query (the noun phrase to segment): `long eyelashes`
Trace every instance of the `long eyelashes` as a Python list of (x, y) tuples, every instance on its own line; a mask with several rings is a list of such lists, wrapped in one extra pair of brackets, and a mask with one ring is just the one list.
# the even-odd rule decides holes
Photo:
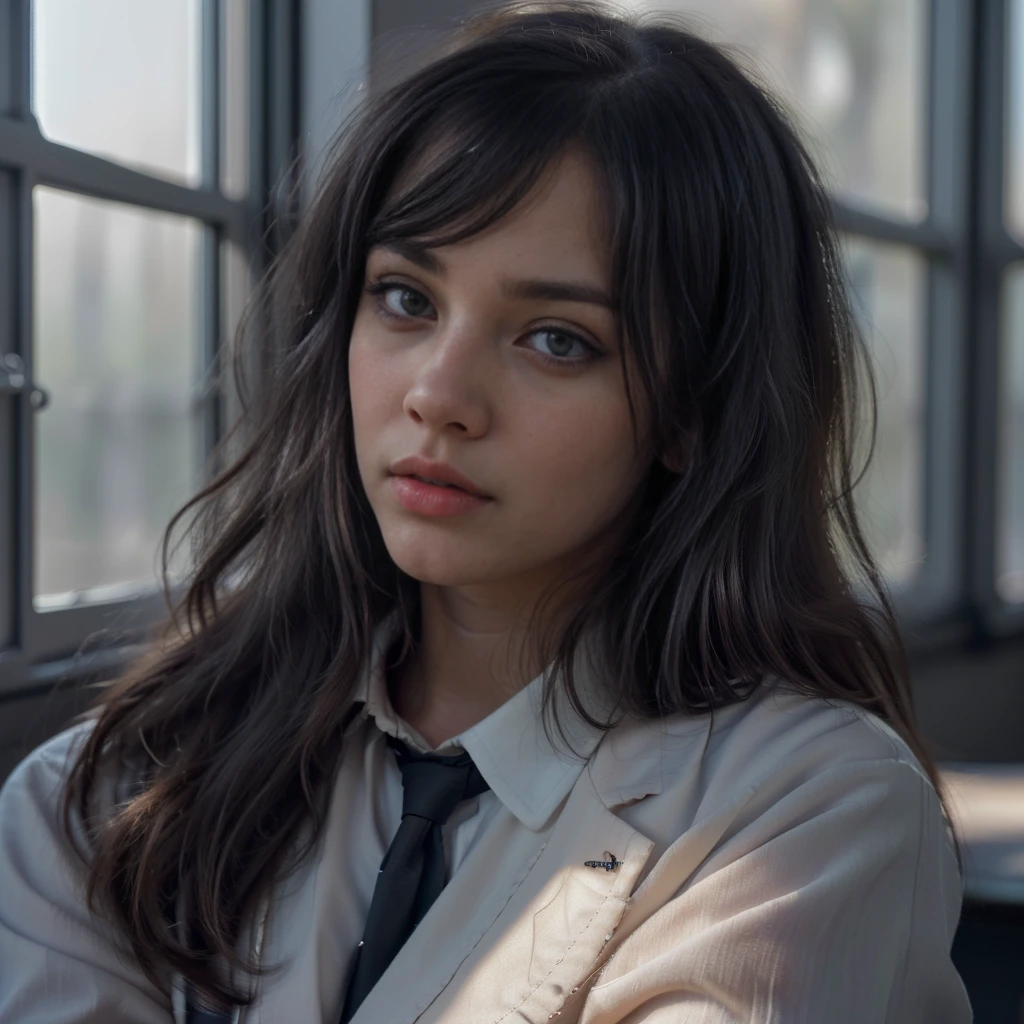
[[(557, 325), (541, 326), (530, 332), (529, 336), (547, 333), (568, 339), (574, 342), (584, 350), (585, 355), (576, 357), (561, 357), (549, 355), (534, 348), (533, 353), (545, 362), (560, 369), (577, 369), (601, 357), (603, 353), (583, 337), (572, 331)], [(428, 301), (418, 290), (402, 283), (376, 280), (365, 285), (366, 293), (375, 297), (375, 312), (383, 319), (395, 322), (407, 322), (416, 318), (417, 314), (403, 315), (396, 313), (384, 303), (384, 296), (393, 291), (402, 291)]]

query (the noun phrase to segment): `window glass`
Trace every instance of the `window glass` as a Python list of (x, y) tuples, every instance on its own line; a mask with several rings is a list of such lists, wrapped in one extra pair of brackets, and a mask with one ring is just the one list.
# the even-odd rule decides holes
[[(104, 597), (156, 585), (161, 535), (172, 514), (196, 488), (202, 460), (202, 431), (195, 390), (201, 374), (197, 325), (202, 226), (196, 221), (38, 187), (34, 191), (35, 233), (34, 304), (35, 377), (50, 394), (50, 405), (36, 413), (34, 591), (37, 609)], [(171, 572), (185, 569), (180, 550)]]
[(998, 467), (996, 476), (998, 517), (996, 563), (996, 586), (1001, 597), (1008, 602), (1024, 602), (1024, 266), (1017, 264), (1008, 269), (1003, 285), (1004, 329), (1002, 338), (999, 406)]
[[(251, 290), (251, 275), (248, 261), (242, 248), (226, 241), (221, 248), (221, 267), (223, 292), (222, 311), (222, 342), (221, 363), (223, 371), (224, 430), (230, 429), (241, 414), (240, 396), (237, 392), (234, 377), (234, 361), (239, 323)], [(254, 382), (247, 377), (245, 384), (251, 388)]]
[[(907, 581), (916, 574), (925, 555), (922, 514), (924, 417), (924, 363), (922, 320), (925, 262), (910, 249), (871, 242), (860, 238), (844, 239), (846, 268), (855, 316), (871, 355), (878, 396), (878, 425), (873, 457), (855, 495), (869, 543), (887, 575), (894, 581)], [(858, 470), (863, 463), (863, 451), (855, 464)]]
[(841, 196), (916, 220), (925, 217), (926, 197), (923, 171), (925, 54), (928, 32), (925, 0), (631, 0), (633, 9), (684, 14), (697, 32), (729, 45), (730, 51), (755, 72), (792, 109), (829, 184)]
[(200, 25), (198, 0), (176, 0), (159, 3), (149, 0), (34, 0), (32, 33), (33, 105), (42, 130), (50, 139), (186, 184), (200, 184)]
[(221, 69), (223, 108), (221, 142), (221, 187), (226, 196), (238, 199), (246, 195), (248, 184), (247, 150), (248, 142), (248, 37), (249, 27), (246, 0), (223, 0), (223, 20)]
[(1006, 186), (1006, 219), (1012, 231), (1024, 239), (1024, 3), (1020, 0), (1012, 0), (1008, 5), (1009, 20), (1007, 38), (1008, 48), (1006, 65), (1007, 97), (1005, 182)]

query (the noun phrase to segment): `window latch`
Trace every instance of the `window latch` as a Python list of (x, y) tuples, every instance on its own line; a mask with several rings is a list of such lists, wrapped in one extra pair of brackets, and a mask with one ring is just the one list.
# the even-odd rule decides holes
[(28, 380), (22, 358), (17, 353), (8, 353), (0, 359), (0, 397), (7, 395), (15, 395), (27, 393), (33, 410), (41, 410), (49, 404), (49, 393), (42, 387)]

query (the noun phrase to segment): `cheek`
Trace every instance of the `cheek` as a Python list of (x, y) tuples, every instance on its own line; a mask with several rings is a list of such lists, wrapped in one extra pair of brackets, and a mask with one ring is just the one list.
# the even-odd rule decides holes
[(371, 340), (358, 330), (358, 320), (353, 330), (349, 349), (348, 364), (349, 384), (352, 408), (353, 422), (357, 446), (367, 438), (367, 429), (378, 423), (384, 414), (394, 383), (387, 372), (388, 362), (376, 355)]
[(539, 415), (533, 418), (522, 452), (521, 475), (534, 495), (536, 510), (581, 521), (604, 521), (615, 515), (629, 500), (639, 482), (639, 460), (635, 457), (632, 429), (625, 403), (604, 393), (589, 401), (564, 405), (546, 417)]
[(375, 481), (379, 473), (379, 441), (392, 414), (394, 381), (389, 374), (387, 360), (381, 358), (369, 340), (353, 330), (348, 359), (349, 386), (353, 435), (357, 467), (364, 487), (371, 502), (375, 501)]

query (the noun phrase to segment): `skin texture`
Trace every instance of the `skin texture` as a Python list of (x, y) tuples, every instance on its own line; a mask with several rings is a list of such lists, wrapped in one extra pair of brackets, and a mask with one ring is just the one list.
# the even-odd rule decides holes
[[(445, 266), (439, 275), (383, 247), (370, 250), (366, 279), (401, 285), (379, 296), (363, 291), (352, 331), (349, 361), (357, 460), (362, 481), (393, 561), (421, 584), (422, 619), (419, 651), (389, 683), (394, 709), (435, 746), (487, 716), (544, 667), (520, 665), (526, 618), (547, 586), (609, 557), (652, 460), (634, 438), (620, 363), (617, 317), (609, 308), (577, 301), (510, 298), (501, 289), (502, 280), (545, 279), (583, 283), (611, 294), (611, 269), (596, 183), (585, 157), (567, 152), (526, 200), (503, 221), (461, 243), (430, 250)], [(429, 518), (402, 508), (394, 494), (388, 466), (416, 453), (454, 467), (492, 498), (483, 508), (452, 518)], [(573, 606), (569, 589), (551, 607), (558, 616)], [(598, 351), (556, 332), (571, 330)], [(561, 366), (545, 363), (544, 355), (564, 358)], [(382, 318), (380, 305), (401, 319)]]

